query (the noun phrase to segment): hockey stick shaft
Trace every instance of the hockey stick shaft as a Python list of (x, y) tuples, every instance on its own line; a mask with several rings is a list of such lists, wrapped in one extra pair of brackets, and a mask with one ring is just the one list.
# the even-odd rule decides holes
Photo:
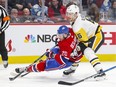
[[(31, 72), (28, 72), (23, 74), (19, 77), (23, 77), (29, 74)], [(39, 60), (38, 59), (38, 61), (39, 61)]]
[(29, 72), (26, 73), (21, 75), (21, 77), (23, 77), (29, 74)]
[(21, 72), (14, 77), (10, 77), (9, 80), (12, 81), (14, 80), (21, 75), (24, 71)]
[[(84, 81), (97, 75), (99, 74), (95, 74), (90, 76), (89, 76), (83, 79), (76, 82), (71, 82), (73, 83), (64, 81), (59, 81), (58, 84), (67, 85), (74, 85)], [(111, 70), (115, 68), (116, 68), (116, 66), (112, 66), (114, 67), (111, 67), (103, 71), (104, 72), (110, 71)]]

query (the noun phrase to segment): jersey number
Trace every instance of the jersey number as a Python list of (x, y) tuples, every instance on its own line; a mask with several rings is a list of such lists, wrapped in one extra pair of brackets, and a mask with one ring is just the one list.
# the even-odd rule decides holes
[(79, 33), (77, 34), (78, 38), (82, 38), (82, 35)]

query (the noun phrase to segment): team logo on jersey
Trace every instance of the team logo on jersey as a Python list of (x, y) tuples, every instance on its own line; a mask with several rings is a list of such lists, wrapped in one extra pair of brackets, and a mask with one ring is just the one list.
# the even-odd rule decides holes
[(34, 43), (36, 42), (35, 37), (32, 35), (27, 35), (25, 38), (24, 42), (27, 43), (29, 42)]

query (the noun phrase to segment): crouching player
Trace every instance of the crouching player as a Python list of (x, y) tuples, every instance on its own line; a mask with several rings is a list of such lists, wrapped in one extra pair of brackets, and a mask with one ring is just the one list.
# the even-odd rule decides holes
[(61, 69), (66, 68), (70, 66), (75, 62), (79, 61), (80, 59), (81, 57), (82, 59), (82, 53), (78, 51), (77, 50), (77, 46), (78, 42), (74, 33), (72, 30), (73, 29), (68, 28), (68, 27), (63, 25), (62, 27), (61, 25), (57, 31), (57, 36), (59, 40), (56, 47), (55, 47), (49, 51), (46, 52), (46, 56), (49, 57), (44, 61), (40, 62), (36, 64), (34, 64), (31, 66), (24, 68), (17, 68), (14, 70), (18, 73), (22, 72), (24, 70), (27, 72), (37, 72), (48, 71)]
[[(103, 69), (100, 61), (98, 55), (97, 57), (96, 53), (103, 44), (104, 42), (104, 36), (101, 25), (100, 25), (97, 23), (93, 21), (90, 21), (87, 19), (82, 18), (80, 13), (79, 8), (76, 4), (69, 3), (68, 7), (67, 5), (66, 13), (67, 19), (71, 24), (72, 28), (76, 35), (78, 40), (79, 40), (79, 44), (78, 45), (81, 51), (87, 60), (89, 60), (89, 62), (90, 62), (92, 66), (98, 74), (98, 76), (97, 74), (94, 78), (97, 80), (105, 79), (106, 78), (106, 74), (103, 71)], [(66, 75), (68, 75), (75, 72), (76, 68), (76, 63), (72, 64), (71, 68), (68, 68), (70, 69), (64, 71), (63, 73)], [(75, 67), (75, 71), (74, 69)]]

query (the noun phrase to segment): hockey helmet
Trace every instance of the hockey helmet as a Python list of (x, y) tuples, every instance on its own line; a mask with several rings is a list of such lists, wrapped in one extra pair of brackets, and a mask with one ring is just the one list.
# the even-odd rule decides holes
[(75, 15), (76, 11), (78, 15), (79, 11), (79, 7), (78, 6), (73, 4), (74, 5), (70, 5), (68, 8), (67, 6), (66, 13), (74, 13)]
[(69, 28), (67, 26), (63, 25), (62, 26), (61, 25), (57, 31), (58, 34), (68, 34), (69, 32)]

